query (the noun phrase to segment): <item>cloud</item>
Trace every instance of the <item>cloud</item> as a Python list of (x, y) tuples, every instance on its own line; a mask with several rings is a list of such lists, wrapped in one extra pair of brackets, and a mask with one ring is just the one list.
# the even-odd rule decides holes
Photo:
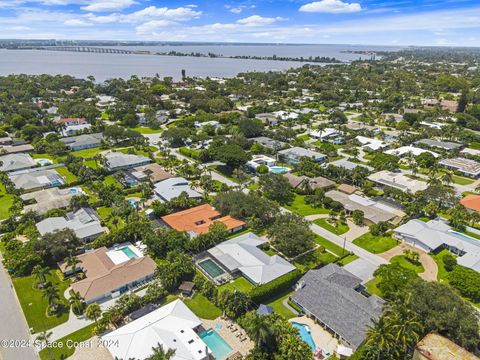
[(82, 10), (94, 12), (103, 12), (116, 11), (125, 9), (137, 3), (133, 0), (98, 0), (96, 1), (92, 1), (89, 5), (81, 7)]
[(122, 15), (120, 19), (130, 22), (132, 22), (150, 19), (163, 19), (173, 21), (186, 21), (190, 20), (195, 19), (201, 16), (202, 12), (193, 10), (192, 6), (175, 8), (171, 8), (163, 7), (159, 8), (154, 6), (150, 6), (141, 10), (126, 15)]
[(249, 26), (259, 26), (270, 25), (278, 21), (286, 20), (284, 18), (278, 17), (274, 18), (268, 17), (264, 17), (257, 15), (252, 15), (252, 16), (238, 20), (237, 21), (238, 24)]
[(178, 25), (178, 24), (179, 23), (166, 20), (154, 20), (142, 24), (136, 27), (136, 32), (139, 34), (144, 34), (153, 33), (159, 30), (159, 29), (163, 29)]
[(64, 21), (64, 25), (69, 26), (89, 26), (92, 25), (80, 19), (69, 19)]
[(226, 10), (227, 9), (231, 12), (235, 14), (240, 14), (243, 10), (248, 9), (253, 9), (257, 6), (255, 5), (234, 5), (236, 6), (229, 5), (225, 5)]
[(302, 5), (298, 10), (302, 12), (321, 13), (329, 13), (333, 14), (346, 13), (352, 13), (362, 11), (362, 6), (358, 3), (348, 3), (341, 0), (321, 0)]

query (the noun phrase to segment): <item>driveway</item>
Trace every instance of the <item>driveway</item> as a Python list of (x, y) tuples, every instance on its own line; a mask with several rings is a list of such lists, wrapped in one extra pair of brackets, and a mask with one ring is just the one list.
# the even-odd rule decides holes
[(363, 283), (364, 283), (370, 280), (374, 277), (373, 274), (377, 267), (373, 264), (365, 259), (359, 258), (345, 265), (344, 269), (361, 279)]
[[(3, 257), (0, 253), (0, 292), (1, 296), (0, 307), (0, 340), (12, 340), (29, 341), (30, 335), (28, 327), (9, 277), (2, 263)], [(30, 347), (25, 347), (7, 348), (0, 346), (1, 359), (6, 360), (34, 360), (38, 359), (38, 355), (34, 349)]]

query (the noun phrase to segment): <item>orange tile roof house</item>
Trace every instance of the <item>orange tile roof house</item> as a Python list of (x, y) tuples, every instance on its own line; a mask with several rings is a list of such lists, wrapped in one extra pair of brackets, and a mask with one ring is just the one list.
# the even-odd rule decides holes
[(189, 209), (161, 217), (162, 221), (171, 228), (180, 231), (186, 231), (193, 235), (198, 234), (206, 233), (209, 231), (209, 227), (215, 222), (220, 222), (226, 225), (228, 231), (231, 233), (242, 230), (246, 226), (245, 222), (234, 218), (228, 215), (224, 216), (209, 204), (205, 204)]
[[(118, 296), (122, 293), (139, 284), (152, 278), (156, 268), (156, 263), (149, 257), (143, 255), (139, 249), (129, 243), (125, 243), (114, 248), (110, 249), (103, 247), (82, 254), (76, 257), (79, 260), (78, 267), (74, 272), (81, 270), (85, 274), (86, 278), (71, 284), (72, 291), (79, 293), (84, 299), (87, 304), (99, 301), (107, 300)], [(66, 274), (72, 273), (72, 270), (67, 267), (65, 263), (59, 263), (60, 270)]]
[(462, 205), (469, 210), (480, 212), (480, 195), (473, 194), (469, 194), (460, 200), (460, 204)]

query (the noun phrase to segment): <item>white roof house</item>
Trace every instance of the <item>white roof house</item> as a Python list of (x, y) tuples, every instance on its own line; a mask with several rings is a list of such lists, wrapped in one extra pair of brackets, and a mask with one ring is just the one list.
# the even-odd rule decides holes
[(138, 166), (145, 165), (151, 162), (150, 158), (142, 155), (126, 154), (119, 152), (111, 152), (105, 155), (104, 154), (105, 163), (106, 167), (111, 170), (126, 169)]
[(392, 155), (400, 156), (400, 157), (405, 155), (409, 153), (411, 153), (415, 156), (417, 156), (425, 152), (427, 152), (431, 154), (436, 158), (440, 155), (436, 153), (435, 152), (416, 147), (412, 146), (408, 145), (410, 146), (404, 146), (397, 148), (385, 151), (385, 153)]
[(256, 285), (267, 283), (295, 269), (295, 267), (278, 255), (270, 256), (257, 247), (267, 242), (251, 232), (247, 233), (221, 243), (207, 251), (207, 252), (232, 273), (238, 271), (246, 278)]
[(79, 238), (85, 241), (90, 241), (97, 237), (105, 232), (101, 225), (100, 219), (94, 210), (90, 208), (83, 208), (74, 213), (68, 213), (66, 218), (62, 217), (53, 217), (44, 219), (35, 225), (42, 236), (45, 234), (68, 228), (74, 231), (75, 235)]
[(103, 336), (102, 339), (105, 343), (115, 344), (107, 347), (113, 358), (124, 359), (145, 359), (152, 355), (152, 348), (162, 344), (164, 349), (174, 349), (175, 353), (170, 360), (203, 360), (208, 358), (211, 351), (198, 335), (196, 330), (202, 323), (200, 319), (180, 300), (176, 300)]
[(59, 186), (65, 183), (65, 180), (56, 170), (52, 169), (33, 168), (31, 169), (20, 170), (13, 172), (11, 172), (7, 175), (14, 184), (17, 189), (31, 190), (40, 188), (44, 188), (54, 186)]
[(450, 158), (441, 160), (440, 163), (444, 167), (458, 171), (468, 176), (474, 177), (476, 178), (480, 176), (480, 162), (470, 159), (462, 158), (458, 157), (456, 158)]
[(312, 137), (316, 138), (323, 141), (337, 139), (341, 137), (341, 133), (337, 130), (333, 128), (324, 128), (326, 129), (313, 130), (309, 131), (309, 135)]
[(355, 139), (361, 143), (363, 148), (366, 148), (374, 151), (388, 147), (388, 144), (384, 141), (373, 138), (370, 138), (362, 136), (357, 136)]
[(265, 155), (254, 155), (251, 160), (246, 163), (246, 166), (252, 169), (252, 170), (256, 170), (259, 166), (263, 165), (270, 166), (275, 166), (276, 164), (276, 159), (269, 157)]
[(176, 177), (167, 179), (155, 184), (154, 192), (158, 196), (160, 200), (165, 201), (169, 201), (174, 198), (179, 196), (182, 192), (186, 192), (190, 198), (200, 198), (202, 195), (197, 191), (192, 188), (187, 180), (181, 177)]
[(416, 180), (408, 177), (401, 173), (397, 173), (385, 170), (383, 170), (368, 176), (368, 179), (378, 184), (383, 186), (387, 186), (406, 192), (416, 193), (418, 191), (422, 191), (428, 188), (428, 183), (425, 181)]
[(431, 220), (426, 223), (420, 220), (416, 219), (410, 221), (394, 230), (396, 237), (421, 248), (428, 252), (444, 247), (461, 256), (456, 259), (458, 264), (479, 272), (480, 272), (480, 241), (455, 231), (449, 226), (440, 220)]
[(0, 171), (7, 172), (26, 169), (36, 166), (36, 164), (32, 157), (28, 154), (19, 153), (17, 154), (10, 154), (0, 157), (0, 161), (1, 163), (0, 167)]

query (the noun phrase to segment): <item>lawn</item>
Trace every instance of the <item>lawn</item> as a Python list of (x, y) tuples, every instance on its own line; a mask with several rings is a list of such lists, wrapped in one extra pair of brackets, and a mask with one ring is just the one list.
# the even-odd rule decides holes
[(475, 180), (466, 177), (455, 175), (453, 173), (452, 178), (453, 182), (460, 185), (468, 185), (472, 184)]
[(304, 135), (297, 136), (296, 139), (304, 141), (308, 141), (310, 138), (308, 134), (302, 134)]
[(293, 261), (293, 265), (294, 265), (302, 271), (305, 272), (311, 269), (319, 268), (319, 266), (323, 266), (333, 262), (338, 258), (329, 252), (321, 252), (319, 248)]
[(129, 129), (138, 132), (142, 134), (153, 134), (160, 133), (164, 130), (160, 129), (153, 129), (149, 127), (141, 127), (139, 126), (137, 127)]
[(248, 280), (241, 276), (230, 283), (225, 284), (219, 287), (219, 291), (222, 291), (226, 289), (233, 290), (231, 291), (236, 290), (247, 293), (251, 291), (255, 286), (248, 281)]
[(50, 155), (45, 153), (40, 153), (42, 154), (33, 154), (31, 155), (33, 159), (47, 159), (51, 160), (54, 164), (58, 163), (58, 162), (54, 157)]
[(205, 319), (213, 320), (222, 315), (222, 311), (200, 293), (196, 293), (191, 299), (184, 300), (185, 305), (196, 315), (200, 318)]
[(349, 231), (349, 228), (347, 224), (343, 224), (339, 222), (341, 221), (336, 221), (336, 226), (332, 225), (327, 219), (322, 218), (314, 221), (315, 224), (327, 230), (328, 231), (333, 233), (337, 235), (341, 235)]
[(448, 273), (445, 269), (443, 261), (443, 256), (450, 253), (451, 254), (447, 249), (445, 249), (440, 252), (436, 254), (430, 254), (430, 255), (436, 263), (438, 267), (437, 281), (443, 283), (448, 283)]
[(96, 155), (101, 151), (103, 151), (98, 147), (94, 147), (96, 148), (92, 148), (84, 149), (80, 150), (71, 152), (71, 155), (78, 157), (81, 157), (87, 159), (93, 158)]
[(281, 294), (271, 299), (267, 302), (266, 301), (266, 305), (270, 306), (274, 309), (274, 313), (275, 312), (287, 319), (287, 320), (296, 316), (290, 309), (284, 306), (283, 301), (289, 298), (293, 293), (293, 291), (289, 291), (289, 292)]
[(304, 202), (305, 197), (306, 196), (302, 195), (295, 194), (295, 197), (291, 205), (286, 205), (285, 208), (301, 216), (305, 216), (317, 214), (327, 214), (331, 211), (330, 210), (322, 208), (315, 208), (309, 205)]
[(317, 235), (314, 240), (316, 243), (324, 247), (331, 252), (340, 257), (341, 256), (346, 252), (342, 247), (322, 237)]
[(389, 236), (375, 236), (370, 233), (366, 233), (353, 241), (354, 244), (370, 252), (375, 254), (382, 253), (391, 249), (397, 245), (398, 241)]
[(33, 328), (34, 332), (40, 332), (54, 327), (67, 321), (68, 319), (69, 302), (62, 296), (69, 285), (67, 281), (61, 281), (59, 277), (59, 272), (53, 269), (47, 279), (58, 287), (58, 292), (65, 305), (64, 310), (56, 316), (47, 316), (46, 312), (48, 304), (47, 300), (43, 297), (42, 291), (34, 288), (34, 286), (36, 281), (35, 276), (19, 277), (11, 277), (20, 303), (26, 318), (28, 324), (30, 328)]
[(365, 284), (366, 289), (370, 294), (380, 296), (378, 297), (382, 297), (383, 294), (377, 286), (378, 284), (381, 280), (381, 278), (377, 276), (378, 277), (375, 277), (366, 283)]
[(41, 360), (60, 359), (65, 359), (73, 354), (75, 350), (75, 347), (67, 346), (67, 341), (70, 340), (69, 343), (74, 342), (81, 342), (85, 341), (89, 339), (93, 336), (93, 331), (96, 324), (93, 323), (62, 338), (56, 341), (56, 342), (64, 344), (61, 348), (52, 347), (50, 351), (48, 349), (44, 349), (39, 352), (40, 358)]
[(351, 254), (349, 255), (337, 262), (338, 265), (343, 266), (347, 265), (348, 263), (353, 262), (353, 261), (358, 259), (359, 258), (358, 256), (354, 254)]
[(12, 205), (13, 205), (14, 199), (14, 195), (6, 193), (5, 187), (3, 183), (0, 183), (0, 220), (2, 220), (8, 218), (10, 214), (9, 210)]
[(122, 185), (113, 175), (109, 175), (104, 178), (103, 183), (106, 185), (110, 185), (112, 184), (116, 186), (114, 187), (120, 188), (120, 189), (124, 187)]
[(405, 255), (397, 255), (390, 260), (391, 263), (399, 263), (402, 267), (413, 270), (417, 273), (421, 273), (424, 272), (424, 268), (421, 263), (415, 264), (408, 260)]
[(116, 230), (125, 226), (125, 222), (122, 218), (118, 217), (116, 218), (120, 221), (114, 227), (113, 223), (113, 218), (111, 218), (107, 221), (112, 211), (112, 207), (104, 207), (102, 206), (97, 208), (97, 212), (107, 226), (110, 230)]
[(94, 170), (97, 170), (99, 168), (97, 162), (94, 160), (85, 160), (84, 163), (85, 166), (89, 167)]
[(57, 167), (59, 168), (55, 168), (55, 169), (65, 180), (68, 184), (76, 182), (78, 180), (77, 176), (72, 173), (65, 167)]

